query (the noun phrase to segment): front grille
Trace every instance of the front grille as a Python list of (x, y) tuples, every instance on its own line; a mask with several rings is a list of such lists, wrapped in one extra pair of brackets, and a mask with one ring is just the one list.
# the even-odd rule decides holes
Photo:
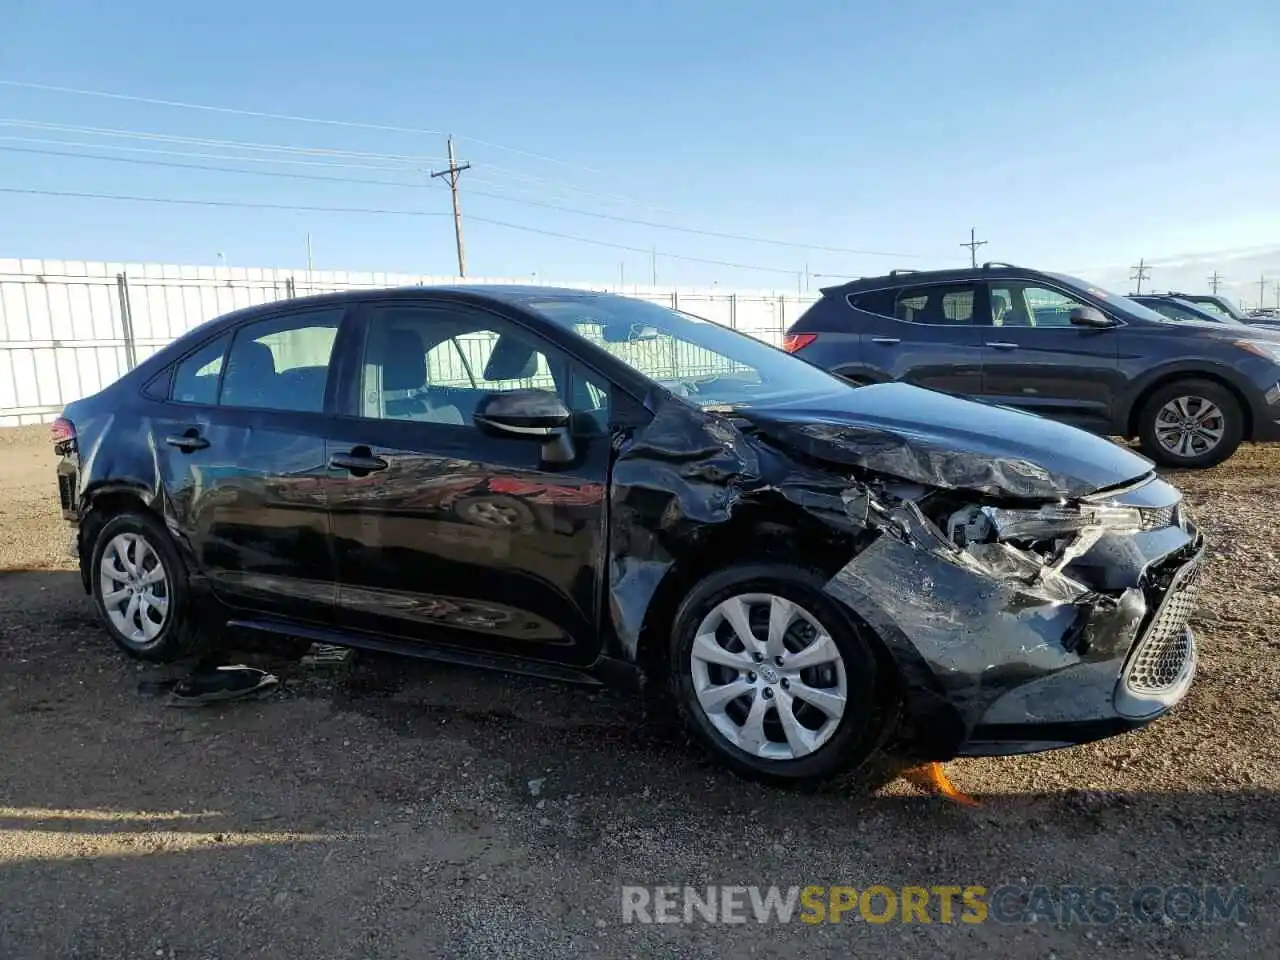
[(1192, 613), (1200, 579), (1200, 566), (1198, 561), (1190, 564), (1177, 574), (1144, 635), (1133, 653), (1126, 675), (1125, 685), (1136, 694), (1159, 694), (1167, 691), (1176, 684), (1193, 652), (1193, 643), (1186, 629)]
[(1142, 529), (1148, 531), (1162, 529), (1174, 525), (1178, 518), (1178, 509), (1177, 505), (1162, 507), (1144, 508), (1140, 510)]

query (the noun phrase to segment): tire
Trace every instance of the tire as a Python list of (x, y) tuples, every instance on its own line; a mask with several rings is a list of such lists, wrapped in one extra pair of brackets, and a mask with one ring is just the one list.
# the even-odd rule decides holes
[[(98, 615), (112, 638), (129, 656), (151, 662), (171, 662), (198, 651), (201, 632), (192, 621), (186, 570), (165, 527), (156, 517), (140, 512), (125, 512), (108, 519), (98, 531), (94, 541), (89, 581)], [(127, 593), (113, 602), (115, 592)], [(154, 633), (144, 622), (155, 626)]]
[[(1213, 381), (1189, 379), (1172, 382), (1160, 387), (1146, 399), (1139, 416), (1139, 441), (1143, 453), (1161, 466), (1192, 469), (1208, 468), (1223, 462), (1233, 454), (1244, 438), (1244, 416), (1239, 402), (1230, 390)], [(1191, 415), (1187, 422), (1191, 424), (1204, 415), (1208, 403), (1218, 411), (1199, 422), (1202, 430), (1186, 435), (1185, 447), (1175, 419), (1182, 411)], [(1161, 436), (1179, 445), (1172, 449), (1161, 442)], [(1206, 447), (1201, 444), (1216, 432), (1216, 441)]]
[[(743, 777), (780, 783), (814, 782), (832, 778), (861, 764), (879, 744), (883, 723), (881, 679), (871, 642), (838, 603), (823, 593), (824, 577), (813, 571), (781, 563), (737, 565), (709, 575), (692, 588), (676, 612), (671, 641), (671, 677), (678, 708), (690, 733), (718, 760)], [(743, 597), (754, 637), (767, 637), (772, 596), (800, 607), (784, 637), (786, 648), (781, 667), (767, 659), (757, 664), (744, 651), (734, 655), (731, 648), (744, 646), (721, 605)], [(786, 662), (800, 652), (820, 649), (813, 625), (816, 621), (832, 642), (821, 647), (836, 660), (823, 660), (820, 668), (787, 669)], [(708, 651), (699, 634), (715, 636), (715, 646), (734, 666), (698, 661), (694, 654)], [(833, 692), (844, 682), (844, 704), (837, 719), (830, 715), (834, 705), (821, 691)], [(725, 697), (730, 687), (745, 690), (717, 710), (703, 705)], [(785, 709), (795, 721), (789, 734), (782, 714)], [(759, 710), (760, 725), (752, 724), (753, 710)], [(816, 698), (806, 702), (802, 689)]]

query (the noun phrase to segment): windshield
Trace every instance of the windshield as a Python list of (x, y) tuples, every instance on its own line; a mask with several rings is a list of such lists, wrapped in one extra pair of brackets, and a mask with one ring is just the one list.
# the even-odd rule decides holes
[(745, 406), (815, 397), (849, 389), (849, 385), (814, 366), (755, 339), (715, 323), (648, 302), (617, 296), (547, 298), (531, 301), (527, 306), (559, 325), (577, 333), (668, 390), (700, 406)]
[(1168, 321), (1181, 323), (1210, 324), (1217, 326), (1245, 326), (1238, 321), (1220, 314), (1211, 313), (1198, 304), (1179, 299), (1152, 299), (1139, 301), (1144, 305), (1159, 313)]
[(1199, 308), (1205, 310), (1215, 315), (1244, 322), (1244, 316), (1230, 301), (1220, 297), (1196, 297), (1191, 300)]

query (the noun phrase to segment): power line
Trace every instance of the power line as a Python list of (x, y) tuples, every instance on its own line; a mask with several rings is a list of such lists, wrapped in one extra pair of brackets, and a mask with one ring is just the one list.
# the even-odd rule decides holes
[[(0, 85), (26, 89), (102, 98), (218, 113), (333, 126), (438, 137), (447, 135), (439, 131), (393, 125), (275, 113), (101, 91), (12, 80), (0, 80)], [(477, 138), (467, 138), (473, 142), (497, 150), (598, 174), (603, 172), (590, 167)]]
[[(153, 155), (222, 160), (247, 163), (313, 166), (384, 171), (394, 173), (405, 172), (404, 167), (350, 162), (297, 159), (290, 157), (266, 157), (219, 154), (129, 146), (110, 143), (97, 143), (59, 139), (0, 135), (0, 141), (15, 143), (33, 143), (56, 146), (67, 146)], [(124, 158), (87, 155), (77, 155), (93, 159), (116, 160), (128, 160), (133, 158)]]
[(1140, 259), (1139, 263), (1131, 268), (1134, 272), (1130, 276), (1130, 280), (1136, 280), (1137, 284), (1135, 293), (1140, 294), (1141, 292), (1142, 282), (1150, 277), (1150, 268), (1146, 263), (1145, 259)]
[(976, 241), (975, 233), (975, 229), (971, 227), (969, 242), (960, 244), (963, 247), (969, 247), (971, 254), (971, 266), (976, 269), (976, 249), (980, 246), (985, 245), (990, 241)]
[(141, 131), (67, 124), (11, 118), (0, 118), (0, 126), (13, 126), (61, 132), (88, 134), (99, 136), (201, 146), (218, 146), (231, 148), (314, 156), (331, 156), (341, 159), (370, 160), (374, 159), (407, 163), (421, 163), (444, 158), (418, 155), (384, 154), (350, 151), (328, 148), (308, 147), (178, 135)]
[(471, 219), (476, 221), (531, 233), (575, 241), (624, 251), (650, 254), (651, 256), (738, 269), (783, 274), (793, 276), (798, 272), (791, 269), (739, 263), (663, 252), (650, 248), (638, 247), (597, 240), (576, 235), (557, 232), (473, 215)]
[(447, 216), (446, 212), (418, 211), (373, 208), (336, 207), (239, 201), (225, 201), (183, 198), (164, 198), (129, 195), (58, 191), (24, 188), (0, 187), (0, 192), (14, 194), (89, 199), (141, 202), (166, 204), (257, 209), (267, 209), (300, 212), (330, 212), (429, 217)]
[[(559, 211), (614, 222), (714, 238), (823, 252), (907, 259), (922, 259), (921, 255), (784, 241), (764, 237), (695, 228), (587, 210), (566, 205), (472, 189), (470, 195)], [(279, 171), (243, 170), (204, 164), (191, 164), (126, 157), (115, 157), (65, 151), (0, 146), (0, 151), (7, 151), (185, 169), (329, 182), (425, 189), (427, 184), (404, 181), (391, 181), (294, 173)], [(389, 169), (378, 167), (335, 163), (315, 165), (340, 168)], [(242, 160), (259, 160), (263, 158), (242, 158), (234, 156), (191, 154), (236, 162)], [(176, 151), (173, 156), (187, 156)]]
[(430, 174), (431, 178), (446, 177), (451, 192), (459, 277), (466, 277), (465, 260), (458, 186), (460, 174), (472, 166), (469, 162), (460, 165), (455, 161), (453, 136), (449, 136), (447, 144), (449, 165), (447, 169), (439, 172), (434, 171)]
[[(313, 181), (425, 189), (429, 186), (420, 182), (379, 180), (354, 177), (309, 174), (275, 170), (246, 170), (209, 164), (187, 163), (131, 157), (102, 156), (78, 152), (7, 146), (0, 145), (0, 151), (134, 164), (167, 168), (238, 174)], [(215, 159), (235, 161), (256, 159), (210, 155)], [(347, 164), (316, 164), (346, 169)], [(178, 156), (208, 156), (203, 154), (174, 153)]]
[[(410, 216), (449, 216), (447, 212), (370, 208), (314, 206), (286, 204), (270, 204), (242, 201), (222, 201), (182, 198), (165, 198), (129, 195), (60, 191), (26, 188), (0, 187), (0, 193), (41, 196), (167, 204), (278, 210), (301, 212), (323, 212)], [(658, 251), (650, 248), (621, 244), (473, 215), (471, 220), (510, 229), (618, 250), (648, 254), (655, 257), (754, 271), (794, 276), (797, 271), (791, 269), (733, 262)]]

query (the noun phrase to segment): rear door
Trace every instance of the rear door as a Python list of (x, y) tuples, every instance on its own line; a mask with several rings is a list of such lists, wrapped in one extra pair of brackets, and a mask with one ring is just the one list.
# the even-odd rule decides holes
[(1101, 433), (1111, 428), (1114, 399), (1124, 387), (1118, 361), (1118, 337), (1115, 330), (1075, 326), (1070, 323), (1070, 311), (1077, 306), (1094, 306), (1057, 287), (1041, 281), (1011, 279), (989, 281), (987, 325), (984, 329), (983, 392), (992, 401), (1020, 408)]
[[(477, 307), (446, 301), (399, 301), (371, 302), (362, 313), (363, 360), (350, 370), (345, 409), (329, 441), (329, 492), (340, 581), (337, 620), (344, 629), (566, 662), (591, 662), (598, 653), (596, 626), (601, 598), (610, 443), (607, 432), (610, 387), (524, 327)], [(575, 412), (575, 460), (564, 465), (545, 462), (539, 441), (482, 434), (471, 416), (488, 393), (526, 388), (555, 390)]]
[(849, 295), (849, 303), (858, 315), (861, 338), (861, 357), (872, 379), (893, 379), (959, 395), (979, 394), (982, 386), (982, 356), (981, 333), (974, 320), (981, 285), (965, 282), (929, 284)]
[(346, 308), (340, 305), (287, 311), (242, 325), (198, 347), (175, 365), (168, 400), (158, 405), (153, 424), (155, 450), (165, 494), (183, 546), (219, 599), (234, 607), (275, 616), (322, 622), (331, 617), (337, 588), (325, 491), (327, 408), (332, 399), (329, 380), (330, 361)]

